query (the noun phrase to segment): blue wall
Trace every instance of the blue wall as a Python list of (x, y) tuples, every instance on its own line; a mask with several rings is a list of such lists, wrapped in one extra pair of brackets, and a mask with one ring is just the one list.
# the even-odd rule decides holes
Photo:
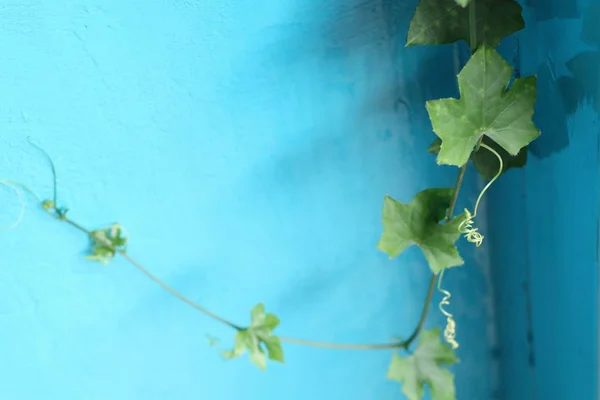
[[(381, 232), (380, 211), (385, 193), (407, 202), (418, 191), (431, 186), (453, 186), (457, 169), (437, 166), (426, 150), (433, 137), (424, 107), (425, 100), (456, 94), (454, 77), (465, 58), (465, 46), (404, 49), (402, 44), (416, 1), (219, 0), (115, 1), (9, 0), (0, 5), (0, 86), (4, 95), (0, 106), (2, 178), (21, 180), (46, 197), (52, 192), (49, 165), (24, 139), (30, 136), (53, 156), (59, 175), (59, 197), (74, 218), (91, 229), (120, 221), (131, 235), (130, 254), (171, 285), (215, 311), (243, 325), (253, 305), (262, 301), (283, 320), (278, 332), (285, 336), (346, 342), (381, 342), (411, 334), (430, 278), (423, 256), (413, 248), (392, 262), (374, 248)], [(544, 132), (526, 170), (510, 172), (494, 187), (478, 223), (488, 240), (477, 252), (462, 244), (467, 266), (447, 273), (446, 285), (454, 294), (451, 308), (457, 316), (461, 363), (455, 367), (459, 399), (536, 399), (590, 398), (596, 370), (597, 212), (598, 153), (596, 111), (582, 99), (598, 99), (593, 55), (577, 65), (585, 71), (573, 75), (564, 63), (587, 49), (595, 52), (594, 29), (588, 29), (588, 44), (580, 38), (584, 1), (572, 7), (530, 5), (526, 10), (529, 28), (520, 35), (523, 74), (539, 72), (543, 101), (536, 117)], [(287, 365), (270, 364), (265, 374), (247, 360), (223, 361), (205, 336), (217, 336), (223, 349), (232, 345), (232, 334), (165, 293), (120, 259), (107, 267), (82, 260), (87, 239), (30, 207), (18, 229), (0, 233), (0, 397), (12, 400), (143, 399), (395, 399), (402, 398), (398, 384), (384, 380), (391, 352), (345, 352), (285, 346)], [(17, 216), (20, 204), (8, 190), (0, 189), (0, 225)], [(470, 170), (458, 209), (472, 204), (482, 184)], [(427, 325), (443, 324), (434, 307)], [(514, 42), (506, 41), (507, 58), (514, 54)]]
[[(0, 116), (2, 127), (2, 177), (21, 180), (49, 197), (51, 179), (47, 163), (24, 139), (29, 136), (53, 155), (59, 174), (60, 198), (74, 219), (93, 229), (118, 220), (131, 234), (130, 253), (179, 290), (227, 317), (244, 324), (253, 305), (262, 300), (283, 319), (278, 332), (303, 338), (349, 342), (377, 342), (411, 334), (430, 278), (422, 255), (415, 248), (393, 262), (374, 248), (381, 232), (380, 209), (386, 192), (407, 202), (421, 188), (454, 185), (455, 169), (438, 167), (425, 150), (433, 138), (423, 106), (426, 99), (455, 94), (455, 47), (404, 49), (402, 43), (415, 2), (311, 1), (83, 1), (6, 1), (0, 7), (0, 84), (4, 93)], [(177, 301), (120, 260), (107, 267), (82, 261), (87, 239), (38, 211), (29, 210), (17, 230), (2, 233), (2, 267), (0, 271), (0, 392), (5, 399), (221, 399), (250, 398), (273, 399), (401, 399), (399, 384), (385, 380), (391, 352), (341, 352), (286, 346), (287, 366), (271, 365), (265, 374), (244, 359), (226, 363), (207, 343), (206, 334), (220, 338), (223, 349), (232, 344), (233, 334)], [(494, 339), (487, 255), (484, 250), (477, 261), (468, 257), (468, 267), (448, 274), (447, 284), (457, 295), (452, 308), (458, 316), (462, 363), (456, 367), (461, 398), (490, 398), (495, 383), (490, 352)], [(18, 200), (3, 193), (3, 222), (18, 213)], [(475, 176), (470, 174), (463, 194), (472, 201), (476, 193)], [(428, 324), (442, 324), (435, 310)]]
[[(538, 74), (538, 100), (535, 119), (543, 134), (531, 147), (527, 169), (509, 171), (491, 190), (489, 224), (496, 234), (489, 235), (493, 268), (499, 347), (497, 355), (501, 366), (502, 398), (519, 400), (540, 399), (592, 399), (598, 396), (597, 342), (598, 338), (598, 229), (600, 148), (598, 131), (600, 55), (600, 1), (542, 1), (530, 0), (524, 14), (528, 28), (519, 34), (521, 71), (525, 75)], [(515, 45), (506, 42), (504, 48), (507, 56), (515, 56)]]

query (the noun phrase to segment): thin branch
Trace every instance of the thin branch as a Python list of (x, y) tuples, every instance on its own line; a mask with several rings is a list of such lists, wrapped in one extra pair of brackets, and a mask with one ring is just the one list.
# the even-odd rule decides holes
[[(399, 342), (395, 342), (375, 344), (349, 344), (315, 341), (278, 336), (281, 342), (320, 348), (347, 350), (376, 350), (408, 348), (416, 339), (422, 330), (428, 314), (429, 308), (432, 300), (437, 274), (432, 274), (420, 318), (410, 337), (406, 340)], [(177, 298), (205, 315), (238, 331), (243, 330), (244, 328), (212, 312), (165, 283), (159, 278), (149, 271), (124, 251), (117, 251), (121, 256), (151, 280), (165, 290)], [(69, 218), (57, 208), (54, 202), (54, 208), (45, 210), (53, 217), (64, 222), (88, 236), (92, 236), (92, 232)], [(447, 213), (446, 220), (449, 221), (453, 213), (466, 170), (467, 163), (460, 170), (453, 192), (453, 196)], [(106, 244), (112, 246), (111, 242)]]
[[(212, 312), (165, 283), (159, 278), (149, 271), (124, 251), (117, 251), (122, 257), (141, 272), (147, 277), (162, 288), (177, 298), (205, 315), (238, 331), (246, 329)], [(281, 342), (296, 344), (312, 347), (335, 349), (356, 350), (363, 350), (392, 349), (407, 348), (414, 339), (420, 328), (418, 328), (408, 341), (375, 344), (348, 344), (325, 342), (321, 342), (278, 336)], [(93, 233), (81, 225), (63, 215), (57, 214), (57, 210), (47, 210), (49, 214), (58, 220), (62, 221), (90, 237)], [(430, 288), (426, 302), (429, 303), (432, 293), (432, 289)], [(419, 325), (422, 325), (426, 311), (425, 309)], [(110, 242), (105, 244), (112, 245)]]
[(468, 7), (469, 7), (469, 18), (470, 38), (470, 42), (471, 54), (475, 53), (477, 47), (477, 43), (476, 20), (476, 11), (475, 0), (472, 0)]
[[(212, 312), (187, 297), (175, 289), (165, 283), (141, 265), (141, 264), (131, 257), (124, 251), (117, 250), (120, 255), (141, 272), (154, 282), (180, 300), (213, 319), (226, 325), (238, 331), (243, 329), (243, 328)], [(65, 216), (54, 217), (63, 221), (80, 231), (84, 233), (88, 236), (92, 236), (92, 232), (81, 225), (68, 218)], [(107, 246), (112, 246), (111, 242), (106, 242)]]
[[(281, 342), (321, 348), (355, 350), (398, 349), (402, 348), (407, 349), (419, 335), (424, 326), (432, 299), (437, 275), (433, 273), (419, 320), (410, 337), (406, 340), (399, 342), (372, 344), (349, 344), (313, 341), (286, 337), (279, 337)], [(159, 286), (180, 300), (209, 317), (238, 331), (243, 330), (244, 328), (212, 312), (165, 283), (149, 271), (124, 251), (116, 251), (126, 260)], [(54, 218), (64, 222), (91, 238), (92, 232), (66, 216), (66, 210), (58, 208), (57, 201), (57, 195), (56, 172), (51, 158), (43, 149), (29, 141), (34, 146), (46, 156), (51, 166), (54, 186), (52, 203), (45, 201), (41, 203), (46, 212)], [(451, 219), (466, 170), (467, 164), (461, 167), (453, 193), (446, 218), (446, 222)], [(108, 241), (106, 245), (113, 246)]]
[(146, 269), (139, 263), (132, 258), (124, 251), (119, 251), (119, 254), (146, 276), (167, 291), (180, 300), (211, 318), (228, 326), (238, 331), (243, 330), (244, 328), (235, 324), (224, 318), (223, 318), (203, 307), (194, 301), (190, 299), (165, 283)]
[(418, 336), (423, 328), (425, 322), (428, 314), (429, 309), (433, 296), (437, 274), (432, 274), (430, 281), (426, 298), (424, 303), (419, 321), (416, 327), (410, 337), (406, 341), (403, 347), (407, 349)]
[(385, 350), (403, 348), (405, 347), (405, 342), (374, 344), (348, 344), (328, 342), (321, 342), (278, 336), (279, 340), (283, 343), (287, 343), (301, 345), (311, 347), (339, 350)]
[(452, 218), (459, 194), (464, 178), (467, 169), (468, 161), (460, 169), (455, 186), (453, 190), (453, 194), (448, 210), (446, 217), (446, 222), (449, 222)]

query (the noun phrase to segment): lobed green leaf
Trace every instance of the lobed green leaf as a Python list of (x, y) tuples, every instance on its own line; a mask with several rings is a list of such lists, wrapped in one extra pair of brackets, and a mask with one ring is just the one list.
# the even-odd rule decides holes
[(460, 236), (459, 226), (464, 220), (464, 215), (455, 218), (447, 223), (440, 223), (444, 218), (452, 198), (453, 190), (432, 188), (419, 192), (409, 204), (404, 204), (386, 195), (384, 200), (382, 221), (384, 230), (377, 247), (393, 258), (410, 246), (415, 245), (421, 248), (432, 272), (437, 273), (445, 268), (462, 265), (464, 262), (454, 244)]
[[(266, 369), (267, 357), (273, 361), (284, 362), (284, 356), (282, 347), (279, 338), (273, 335), (272, 332), (278, 325), (280, 321), (273, 313), (265, 314), (265, 308), (262, 303), (255, 306), (251, 311), (251, 323), (248, 328), (240, 330), (236, 335), (234, 349), (223, 353), (224, 357), (230, 359), (239, 357), (249, 350), (251, 361), (261, 369)], [(266, 347), (266, 354), (264, 349)]]
[(124, 235), (124, 231), (120, 224), (114, 224), (107, 228), (93, 231), (89, 234), (90, 244), (90, 255), (86, 256), (86, 259), (101, 262), (104, 264), (108, 264), (115, 256), (117, 252), (126, 251), (128, 239)]
[(425, 385), (430, 386), (432, 400), (456, 400), (454, 374), (444, 367), (459, 362), (459, 361), (452, 349), (440, 340), (440, 328), (435, 328), (423, 332), (416, 349), (413, 353), (407, 356), (401, 356), (397, 353), (393, 354), (387, 377), (391, 380), (402, 382), (402, 392), (411, 400), (419, 400), (423, 398)]
[(503, 38), (524, 28), (525, 24), (522, 15), (522, 7), (514, 0), (476, 0), (475, 5), (475, 27), (474, 34), (475, 42), (471, 44), (471, 36), (469, 8), (465, 8), (470, 2), (466, 0), (420, 0), (410, 24), (405, 46), (424, 45), (447, 44), (463, 40), (473, 48), (478, 48), (484, 44), (495, 47), (500, 43)]
[(476, 52), (458, 75), (460, 99), (444, 99), (429, 101), (425, 104), (435, 133), (442, 141), (437, 160), (439, 164), (461, 166), (467, 162), (480, 139), (485, 135), (494, 141), (511, 155), (516, 156), (520, 150), (541, 135), (532, 120), (536, 98), (536, 77), (530, 77), (515, 79), (511, 87), (508, 86), (512, 76), (512, 67), (493, 49), (485, 45)]

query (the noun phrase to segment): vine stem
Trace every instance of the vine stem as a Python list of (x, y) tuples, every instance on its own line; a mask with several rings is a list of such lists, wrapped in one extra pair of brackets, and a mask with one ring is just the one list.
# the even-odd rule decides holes
[[(282, 343), (296, 344), (311, 347), (344, 350), (375, 350), (398, 349), (402, 348), (407, 349), (418, 337), (424, 326), (432, 300), (436, 282), (437, 274), (432, 274), (424, 303), (418, 323), (409, 338), (401, 342), (373, 344), (349, 344), (306, 340), (289, 337), (279, 336), (278, 337)], [(124, 251), (117, 251), (121, 256), (146, 276), (165, 290), (180, 300), (209, 317), (238, 331), (243, 330), (244, 328), (212, 312), (165, 283), (149, 271)], [(446, 217), (446, 221), (450, 221), (456, 205), (461, 186), (463, 182), (467, 167), (467, 162), (460, 169)], [(56, 218), (65, 222), (90, 237), (92, 232), (81, 225), (63, 215)]]
[(150, 279), (157, 284), (180, 300), (213, 319), (222, 323), (238, 331), (243, 330), (244, 328), (235, 324), (224, 318), (212, 312), (185, 296), (173, 288), (165, 283), (145, 268), (139, 263), (123, 251), (119, 251), (120, 255)]
[(469, 17), (470, 39), (470, 44), (471, 52), (473, 53), (477, 50), (477, 46), (476, 39), (477, 41), (476, 28), (476, 11), (475, 0), (472, 0), (468, 6), (469, 8)]
[[(206, 315), (207, 316), (232, 328), (239, 331), (243, 329), (243, 328), (220, 316), (210, 311), (196, 302), (190, 299), (175, 289), (165, 283), (160, 279), (145, 268), (145, 267), (130, 256), (124, 251), (117, 250), (118, 253), (126, 260), (154, 282), (180, 300)], [(91, 236), (92, 232), (75, 222), (63, 216), (62, 218), (58, 217), (61, 220), (89, 236)]]
[(459, 194), (464, 178), (467, 169), (468, 163), (467, 161), (460, 169), (455, 186), (453, 190), (453, 194), (448, 210), (445, 221), (449, 222), (451, 219), (455, 209)]
[[(302, 345), (312, 347), (345, 350), (377, 350), (407, 348), (414, 340), (418, 334), (424, 321), (426, 314), (425, 309), (418, 327), (407, 341), (375, 344), (350, 344), (327, 342), (313, 341), (288, 337), (277, 336), (281, 342), (286, 343)], [(140, 263), (123, 251), (116, 250), (122, 257), (151, 280), (165, 290), (180, 300), (209, 317), (238, 331), (246, 329), (212, 312), (186, 296), (172, 287), (168, 285), (148, 270)], [(90, 237), (92, 232), (76, 222), (59, 213), (57, 209), (45, 210), (52, 216), (58, 220), (62, 221)], [(429, 303), (433, 293), (433, 287), (430, 287), (427, 297), (426, 303)], [(106, 245), (112, 245), (108, 241)]]
[[(433, 285), (430, 285), (426, 301), (426, 306), (423, 311), (419, 323), (413, 333), (408, 340), (388, 343), (370, 344), (348, 344), (305, 340), (278, 336), (281, 342), (296, 344), (312, 347), (347, 350), (365, 350), (394, 349), (407, 348), (414, 341), (421, 329), (427, 313), (428, 304), (430, 303), (433, 292)], [(116, 250), (122, 257), (151, 280), (169, 293), (198, 311), (214, 320), (232, 328), (237, 331), (243, 330), (244, 328), (212, 312), (165, 283), (124, 251)], [(48, 161), (51, 167), (53, 178), (53, 201), (49, 200), (41, 201), (40, 197), (27, 187), (17, 182), (10, 183), (20, 186), (25, 190), (35, 197), (47, 214), (54, 218), (67, 224), (91, 238), (93, 232), (76, 222), (66, 216), (66, 210), (58, 207), (56, 202), (57, 196), (56, 171), (51, 158), (43, 149), (29, 141), (33, 146), (44, 154)], [(106, 240), (105, 244), (112, 247), (112, 243)], [(97, 236), (95, 239), (100, 240)]]
[[(373, 344), (350, 344), (316, 341), (279, 336), (280, 342), (301, 345), (311, 347), (344, 350), (367, 350), (408, 349), (411, 344), (416, 340), (423, 328), (426, 320), (433, 296), (437, 274), (432, 274), (424, 303), (418, 323), (409, 338), (403, 341), (397, 342)], [(243, 330), (244, 328), (212, 312), (191, 299), (167, 284), (148, 270), (141, 264), (124, 251), (116, 251), (127, 261), (147, 277), (162, 288), (183, 302), (200, 312), (214, 320), (232, 328), (237, 331)], [(52, 208), (43, 207), (47, 213), (56, 219), (62, 221), (90, 237), (92, 236), (92, 232), (78, 223), (68, 218), (63, 211), (57, 208), (56, 203), (52, 203)], [(453, 192), (453, 196), (446, 217), (446, 222), (450, 220), (454, 211), (467, 166), (467, 163), (461, 167)], [(106, 245), (113, 246), (108, 241)]]
[[(408, 348), (413, 341), (417, 338), (423, 328), (431, 303), (438, 274), (432, 273), (430, 280), (426, 299), (425, 300), (419, 321), (415, 329), (409, 338), (405, 342), (404, 348)], [(450, 221), (454, 212), (460, 191), (468, 165), (468, 162), (461, 167), (454, 187), (451, 201), (445, 218), (446, 222)]]
[[(407, 348), (418, 336), (423, 328), (431, 303), (438, 274), (432, 273), (430, 280), (427, 296), (423, 307), (420, 319), (415, 329), (412, 334), (406, 342), (405, 348)], [(451, 201), (449, 205), (445, 220), (448, 223), (451, 219), (455, 209), (459, 194), (468, 165), (468, 161), (460, 167), (459, 173), (454, 187)], [(477, 48), (476, 21), (476, 12), (475, 1), (473, 0), (469, 5), (469, 19), (470, 41), (471, 53), (474, 54)], [(478, 148), (481, 142), (481, 138), (477, 145)]]
[[(350, 344), (315, 341), (278, 336), (281, 342), (320, 348), (347, 350), (366, 350), (407, 349), (416, 340), (424, 326), (433, 296), (437, 274), (432, 274), (425, 300), (418, 323), (409, 338), (403, 341), (387, 343), (371, 344)], [(116, 250), (120, 255), (148, 278), (175, 297), (200, 312), (214, 320), (232, 328), (237, 331), (246, 329), (212, 312), (165, 283), (124, 251)], [(46, 212), (57, 220), (62, 221), (92, 238), (92, 231), (65, 216), (65, 211), (57, 207), (56, 202), (44, 201), (42, 205)], [(446, 221), (450, 220), (454, 211), (467, 166), (467, 163), (461, 167), (453, 192), (453, 196), (446, 217)], [(53, 168), (54, 182), (56, 182), (54, 166), (50, 158), (48, 157)], [(54, 189), (54, 198), (56, 198), (56, 183)], [(106, 245), (113, 246), (108, 241)]]

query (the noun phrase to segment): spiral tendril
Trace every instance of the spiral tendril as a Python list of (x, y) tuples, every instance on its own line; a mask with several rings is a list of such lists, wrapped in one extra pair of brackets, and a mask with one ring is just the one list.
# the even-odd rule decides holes
[(499, 163), (499, 169), (497, 173), (487, 184), (480, 193), (477, 199), (473, 214), (467, 209), (465, 209), (465, 218), (458, 227), (459, 232), (463, 234), (467, 242), (474, 243), (477, 248), (483, 243), (484, 237), (474, 226), (475, 222), (474, 221), (476, 217), (480, 202), (486, 192), (502, 173), (504, 166), (502, 158), (494, 149), (483, 143), (480, 143), (480, 146), (486, 149), (495, 155)]
[(441, 271), (439, 278), (437, 287), (438, 291), (444, 295), (438, 306), (441, 312), (446, 318), (446, 326), (444, 332), (444, 339), (453, 349), (457, 349), (460, 346), (456, 339), (456, 323), (453, 315), (444, 308), (444, 306), (450, 305), (451, 293), (441, 287), (443, 276), (444, 270)]
[(459, 231), (464, 234), (464, 236), (469, 243), (474, 243), (477, 248), (483, 243), (484, 237), (478, 230), (478, 228), (473, 228), (474, 222), (474, 217), (468, 209), (464, 209), (466, 215), (465, 220), (461, 223), (459, 227)]

